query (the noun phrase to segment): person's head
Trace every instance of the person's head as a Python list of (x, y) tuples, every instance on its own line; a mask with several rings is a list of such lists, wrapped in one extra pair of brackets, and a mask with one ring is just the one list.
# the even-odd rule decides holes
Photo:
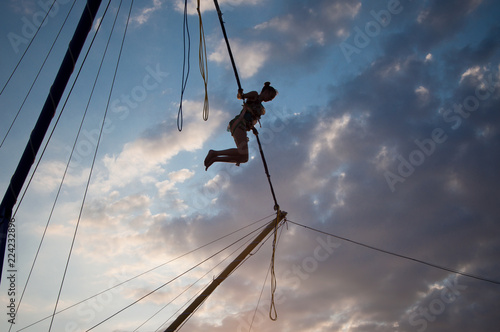
[(270, 87), (270, 82), (265, 82), (264, 85), (263, 89), (261, 91), (260, 96), (262, 101), (267, 102), (273, 100), (277, 94), (279, 92), (271, 86)]

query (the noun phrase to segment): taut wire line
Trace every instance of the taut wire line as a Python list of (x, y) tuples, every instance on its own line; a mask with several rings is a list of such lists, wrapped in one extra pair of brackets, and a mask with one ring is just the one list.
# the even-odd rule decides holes
[(471, 278), (495, 284), (500, 285), (500, 281), (495, 280), (472, 274), (459, 271), (458, 270), (446, 267), (404, 255), (398, 254), (397, 253), (382, 249), (369, 245), (356, 241), (343, 237), (330, 233), (316, 229), (312, 227), (288, 220), (291, 223), (322, 234), (328, 235), (341, 240), (348, 242), (373, 250), (397, 257), (416, 262), (438, 269)]

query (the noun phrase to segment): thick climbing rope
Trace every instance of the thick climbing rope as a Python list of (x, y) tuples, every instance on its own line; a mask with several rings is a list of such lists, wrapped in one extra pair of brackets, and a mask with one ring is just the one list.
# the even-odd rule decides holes
[[(230, 58), (238, 87), (240, 90), (242, 89), (238, 73), (227, 35), (222, 17), (222, 13), (218, 4), (218, 0), (214, 0), (214, 2), (219, 18), (222, 30), (227, 47)], [(256, 136), (262, 158), (264, 165), (265, 170), (270, 186), (275, 205), (274, 206), (275, 211), (279, 211), (279, 207), (270, 178), (270, 176), (267, 165), (266, 160), (262, 148), (258, 134), (258, 132), (255, 127), (252, 127), (252, 130), (255, 135)]]
[(259, 150), (262, 158), (265, 170), (265, 172), (267, 176), (271, 191), (274, 201), (275, 205), (274, 206), (274, 210), (279, 212), (280, 210), (272, 184), (267, 164), (259, 137), (258, 135), (259, 135), (257, 130), (255, 127), (251, 127), (254, 134), (255, 135), (259, 146)]
[(227, 35), (222, 17), (222, 13), (221, 11), (217, 0), (214, 0), (214, 2), (218, 15), (222, 30), (227, 47), (230, 58), (233, 68), (238, 87), (240, 90), (242, 89), (235, 63)]
[[(276, 279), (274, 271), (275, 252), (277, 244), (277, 223), (276, 223), (274, 232), (273, 247), (271, 262), (271, 302), (269, 316), (273, 321), (277, 319), (277, 313), (274, 301), (274, 296), (276, 289)], [(277, 216), (276, 221), (280, 220), (281, 211), (278, 203), (276, 197), (271, 180), (267, 164), (262, 147), (259, 137), (259, 133), (255, 127), (252, 127), (252, 131), (256, 137), (263, 163), (265, 171), (270, 187), (274, 202), (274, 210), (277, 211)], [(242, 90), (241, 84), (240, 82), (238, 73), (227, 35), (222, 17), (222, 13), (218, 4), (218, 0), (213, 0), (217, 11), (223, 34), (227, 47), (229, 55), (239, 90)]]

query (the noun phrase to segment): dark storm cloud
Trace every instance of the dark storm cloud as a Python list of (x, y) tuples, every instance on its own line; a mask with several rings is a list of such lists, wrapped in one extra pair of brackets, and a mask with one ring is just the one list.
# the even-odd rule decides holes
[[(496, 257), (499, 249), (497, 217), (500, 213), (496, 199), (499, 195), (498, 189), (500, 162), (496, 149), (500, 143), (498, 111), (499, 105), (497, 28), (491, 29), (472, 44), (464, 47), (450, 43), (481, 3), (474, 1), (457, 3), (435, 1), (420, 5), (410, 4), (376, 41), (384, 46), (383, 53), (357, 74), (331, 86), (331, 98), (324, 108), (311, 107), (299, 115), (265, 119), (261, 133), (273, 183), (281, 207), (288, 212), (291, 220), (378, 247), (455, 269), (496, 279), (500, 278)], [(313, 263), (315, 248), (328, 237), (290, 225), (280, 242), (278, 279), (283, 300), (278, 307), (285, 317), (277, 322), (257, 324), (260, 331), (283, 330), (292, 327), (296, 330), (332, 331), (348, 328), (352, 331), (446, 331), (495, 330), (499, 323), (494, 312), (498, 307), (498, 286), (464, 277), (337, 240), (338, 247), (324, 261)], [(256, 158), (241, 167), (218, 165), (219, 182), (227, 184), (213, 196), (227, 210), (222, 220), (195, 221), (198, 230), (184, 236), (197, 244), (209, 233), (215, 235), (223, 228), (261, 217), (265, 211), (272, 213), (273, 202), (254, 138), (250, 132), (251, 155)], [(270, 21), (262, 27), (275, 42), (281, 33), (293, 35), (289, 45), (281, 44), (282, 50), (294, 49), (288, 61), (308, 60), (303, 66), (327, 64), (325, 58), (308, 55), (305, 40), (318, 43), (319, 39), (306, 39), (304, 32), (320, 29), (325, 32), (325, 43), (339, 44), (342, 39), (334, 34), (335, 29), (360, 24), (347, 15), (332, 24), (322, 14), (327, 6), (326, 2), (310, 2), (311, 11), (300, 11), (302, 5), (294, 2), (288, 15)], [(237, 329), (252, 312), (247, 299), (238, 299), (238, 282), (225, 287), (226, 296), (242, 310), (225, 318), (221, 332), (227, 328)], [(250, 273), (238, 275), (258, 291), (263, 277), (259, 273), (268, 262), (265, 257), (248, 261)], [(455, 103), (468, 107), (467, 117), (454, 111)], [(391, 186), (387, 171), (399, 177)], [(434, 52), (434, 48), (447, 41), (443, 52)], [(291, 24), (294, 28), (278, 31), (280, 24)], [(362, 10), (361, 20), (369, 14)]]
[(273, 56), (290, 65), (295, 62), (300, 62), (302, 66), (314, 66), (327, 55), (325, 46), (342, 40), (352, 21), (356, 16), (362, 6), (358, 0), (338, 0), (336, 1), (290, 1), (286, 3), (287, 15), (275, 17), (258, 25), (251, 31), (247, 32), (250, 36), (271, 41)]

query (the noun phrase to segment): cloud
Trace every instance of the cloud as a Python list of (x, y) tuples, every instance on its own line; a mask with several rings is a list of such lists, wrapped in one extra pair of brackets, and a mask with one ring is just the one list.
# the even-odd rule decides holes
[[(269, 58), (271, 47), (268, 42), (244, 42), (238, 39), (231, 39), (230, 42), (233, 55), (238, 66), (238, 70), (242, 78), (249, 78), (257, 74)], [(225, 64), (227, 68), (231, 68), (231, 65), (225, 40), (221, 40), (216, 48), (216, 50), (209, 55), (208, 59), (220, 64)]]
[[(486, 139), (476, 133), (488, 123), (488, 132), (496, 132), (498, 97), (494, 93), (454, 131), (437, 111), (446, 105), (461, 102), (479, 86), (479, 78), (491, 73), (493, 78), (497, 77), (498, 62), (492, 54), (484, 60), (490, 66), (462, 65), (469, 59), (461, 58), (461, 71), (436, 72), (436, 63), (456, 60), (436, 51), (422, 53), (412, 49), (404, 53), (390, 52), (399, 35), (389, 33), (384, 39), (388, 56), (373, 59), (370, 65), (331, 88), (330, 101), (320, 111), (312, 107), (302, 112), (309, 114), (288, 119), (284, 130), (275, 133), (264, 147), (279, 205), (289, 212), (290, 219), (359, 240), (372, 245), (470, 271), (481, 271), (494, 276), (496, 265), (484, 260), (481, 264), (471, 252), (480, 251), (482, 257), (493, 257), (498, 245), (485, 246), (495, 238), (484, 229), (495, 229), (492, 223), (499, 210), (489, 197), (496, 197), (496, 188), (487, 184), (498, 177), (499, 157), (490, 149), (498, 143), (498, 134), (489, 134)], [(266, 331), (293, 329), (323, 331), (346, 329), (353, 331), (377, 330), (382, 331), (413, 331), (425, 326), (428, 331), (457, 330), (467, 320), (462, 317), (485, 317), (477, 310), (470, 307), (468, 300), (488, 293), (488, 287), (457, 276), (343, 242), (328, 259), (315, 265), (312, 260), (320, 235), (295, 229), (292, 234), (284, 232), (278, 249), (280, 260), (278, 279), (280, 297), (285, 299), (277, 305), (281, 320), (267, 324), (268, 296), (261, 304), (256, 329)], [(214, 169), (226, 174), (229, 184), (218, 195), (214, 206), (223, 206), (225, 211), (235, 216), (255, 214), (256, 207), (265, 208), (273, 205), (256, 146), (251, 153), (256, 158), (245, 164), (243, 171), (218, 165)], [(218, 331), (248, 329), (255, 307), (238, 298), (243, 283), (247, 299), (255, 288), (255, 306), (268, 266), (259, 259), (247, 262), (247, 270), (234, 275), (240, 282), (224, 283), (224, 300), (231, 304), (231, 311), (215, 313), (216, 306), (208, 307), (203, 314), (224, 319)], [(414, 141), (425, 142), (436, 128), (444, 129), (448, 139), (436, 145), (433, 151), (392, 193), (384, 177), (386, 170), (397, 172), (399, 157), (407, 159), (418, 147)], [(285, 16), (273, 22), (275, 31), (289, 31), (293, 16)], [(193, 328), (207, 329), (214, 326), (202, 318), (192, 317)], [(481, 306), (489, 315), (496, 307), (494, 298), (483, 301)], [(455, 283), (466, 288), (458, 288), (453, 301), (449, 288)], [(201, 233), (190, 233), (189, 241), (197, 242)], [(414, 11), (409, 10), (403, 14), (413, 18)], [(270, 32), (270, 23), (259, 28)], [(422, 310), (433, 315), (427, 320)], [(497, 325), (493, 319), (483, 325)], [(451, 38), (456, 32), (450, 31), (445, 38)]]
[(328, 45), (343, 38), (347, 35), (353, 20), (357, 16), (361, 9), (361, 2), (354, 0), (341, 0), (337, 1), (321, 1), (306, 10), (299, 2), (291, 2), (287, 15), (277, 16), (255, 26), (254, 30), (258, 33), (260, 37), (271, 41), (272, 51), (273, 57), (287, 61), (291, 60), (308, 63), (314, 62), (317, 58), (322, 56), (328, 49)]
[(102, 17), (98, 17), (100, 18), (97, 18), (94, 24), (93, 30), (95, 31), (99, 31), (97, 30), (99, 29), (102, 22)]
[(469, 68), (461, 75), (460, 79), (460, 83), (461, 83), (466, 79), (474, 79), (478, 81), (484, 81), (484, 76), (485, 68), (481, 68), (480, 66), (473, 66), (475, 67)]
[[(401, 34), (388, 45), (393, 52), (403, 52), (408, 51), (409, 43), (423, 52), (429, 52), (443, 40), (450, 40), (457, 35), (465, 25), (472, 14), (480, 7), (483, 2), (482, 0), (469, 0), (461, 2), (458, 6), (454, 1), (433, 1), (426, 3), (409, 3), (404, 5), (404, 16), (414, 18), (413, 24), (409, 26), (406, 34)], [(407, 37), (409, 35), (415, 36), (409, 40)]]
[(162, 0), (153, 0), (151, 6), (142, 8), (139, 13), (134, 16), (131, 17), (131, 21), (135, 22), (140, 25), (144, 24), (148, 22), (152, 14), (162, 8), (163, 2)]
[[(500, 64), (495, 29), (464, 31), (479, 19), (474, 17), (484, 4), (477, 1), (411, 3), (371, 45), (376, 51), (364, 53), (369, 63), (355, 63), (337, 72), (331, 71), (331, 50), (357, 25), (364, 23), (370, 9), (356, 1), (287, 1), (288, 10), (237, 36), (238, 64), (248, 61), (245, 71), (250, 78), (272, 67), (284, 67), (280, 95), (297, 101), (274, 119), (271, 105), (259, 131), (277, 199), (290, 220), (377, 247), (469, 273), (498, 278), (498, 191), (500, 128)], [(267, 331), (454, 331), (495, 330), (498, 326), (498, 295), (492, 285), (363, 247), (289, 224), (281, 234), (276, 253), (278, 321), (268, 320), (270, 298), (268, 272), (272, 249), (269, 241), (222, 284), (187, 323), (187, 330), (248, 331), (257, 308), (252, 330)], [(208, 172), (196, 172), (203, 146), (224, 124), (225, 112), (212, 110), (208, 124), (195, 116), (203, 106), (188, 100), (184, 130), (178, 134), (173, 120), (146, 128), (142, 135), (101, 160), (84, 216), (72, 266), (102, 267), (101, 274), (110, 278), (123, 269), (127, 276), (137, 274), (273, 213), (274, 202), (254, 136), (249, 133), (251, 161), (238, 167), (217, 162)], [(238, 234), (165, 267), (126, 287), (119, 299), (128, 303), (155, 288), (242, 236)], [(216, 258), (211, 265), (200, 269), (145, 301), (144, 312), (153, 313), (223, 258)], [(310, 100), (312, 77), (308, 65), (320, 67), (323, 100)], [(53, 188), (63, 165), (44, 168), (38, 187)], [(227, 50), (221, 41), (212, 55), (212, 62), (228, 64)], [(471, 101), (478, 100), (477, 107), (461, 116), (453, 106)], [(401, 177), (392, 192), (384, 175), (388, 170)], [(299, 79), (290, 75), (285, 62), (292, 61), (303, 74)], [(433, 142), (433, 130), (440, 129), (447, 139)], [(56, 236), (71, 232), (68, 226), (54, 227)], [(212, 281), (219, 270), (212, 271), (204, 282)], [(256, 55), (259, 44), (265, 51), (264, 58)], [(473, 42), (463, 41), (469, 33), (475, 36)], [(175, 157), (187, 154), (179, 166)], [(80, 175), (71, 180), (81, 184)]]
[(429, 26), (438, 31), (447, 30), (455, 26), (466, 16), (470, 14), (482, 4), (483, 0), (468, 0), (463, 2), (458, 6), (449, 6), (453, 2), (448, 1), (432, 2), (425, 8), (421, 10), (417, 18), (417, 23), (424, 25)]
[(194, 175), (194, 172), (187, 169), (183, 169), (181, 170), (169, 173), (169, 180), (167, 180), (156, 183), (156, 187), (158, 188), (158, 192), (160, 197), (164, 197), (167, 193), (171, 193), (176, 191), (175, 186), (178, 183), (182, 183), (186, 180), (190, 178)]
[(185, 126), (182, 132), (177, 131), (174, 121), (161, 123), (146, 131), (143, 136), (134, 141), (125, 144), (121, 152), (116, 155), (106, 155), (103, 160), (106, 171), (99, 175), (100, 180), (94, 185), (108, 192), (113, 188), (119, 188), (135, 181), (144, 182), (149, 182), (164, 173), (164, 166), (181, 151), (188, 151), (192, 152), (202, 148), (204, 144), (219, 127), (222, 121), (222, 112), (212, 108), (210, 122), (205, 122), (199, 117), (190, 114), (197, 114), (203, 107), (202, 102), (184, 101), (183, 106), (186, 115), (183, 121), (190, 124)]
[[(89, 169), (77, 169), (69, 168), (65, 175), (66, 164), (61, 161), (52, 160), (48, 162), (42, 163), (33, 180), (33, 187), (40, 192), (50, 192), (58, 188), (62, 180), (64, 174), (64, 187), (77, 187), (87, 182)], [(79, 174), (75, 174), (76, 172), (80, 172)]]
[[(225, 8), (230, 7), (228, 8), (243, 6), (252, 6), (263, 3), (263, 0), (221, 0), (217, 2), (223, 11)], [(215, 10), (214, 4), (212, 0), (200, 0), (200, 9), (201, 13), (210, 10)], [(190, 15), (196, 15), (197, 13), (198, 0), (189, 0), (187, 6), (187, 13)], [(184, 0), (176, 0), (174, 7), (178, 12), (184, 12), (185, 2)]]
[(418, 97), (420, 102), (422, 103), (426, 103), (429, 99), (429, 97), (430, 93), (428, 89), (423, 86), (419, 86), (415, 91), (415, 92)]
[(37, 12), (41, 11), (41, 7), (37, 6), (37, 2), (36, 2), (32, 0), (25, 0), (20, 2), (15, 0), (10, 0), (9, 2), (9, 6), (13, 11), (17, 13), (21, 13), (25, 15), (32, 15), (36, 12)]

